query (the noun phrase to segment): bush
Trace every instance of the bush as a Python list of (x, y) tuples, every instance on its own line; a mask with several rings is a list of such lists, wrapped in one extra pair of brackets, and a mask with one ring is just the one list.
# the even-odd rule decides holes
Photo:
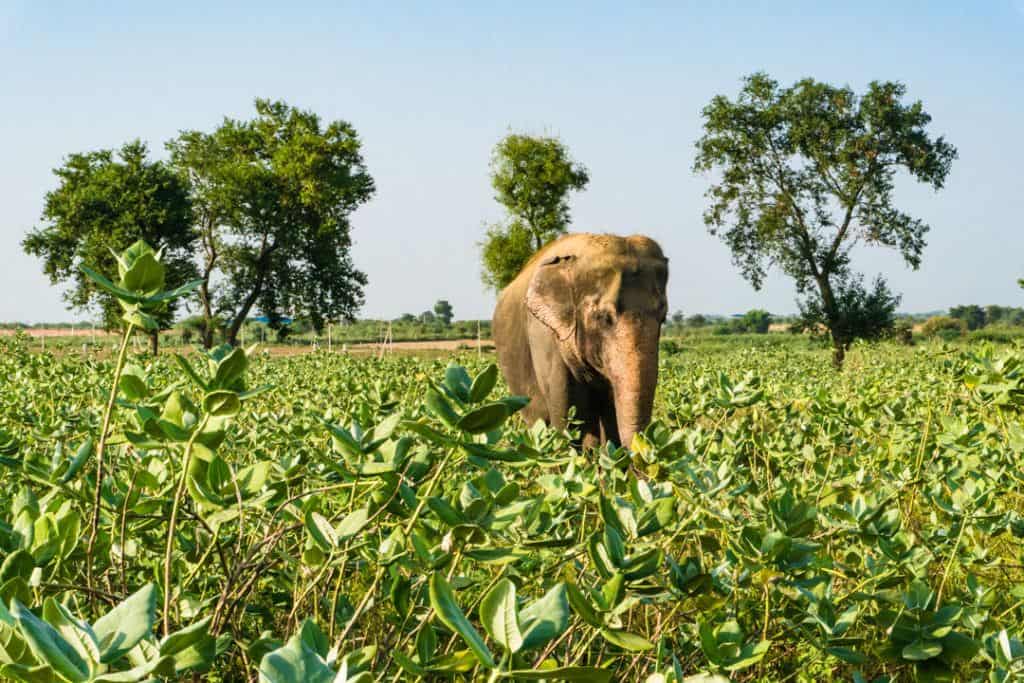
[(896, 342), (903, 345), (910, 346), (914, 345), (913, 332), (913, 327), (910, 321), (904, 320), (899, 320), (894, 325), (892, 333), (892, 339)]
[(967, 337), (971, 341), (986, 341), (1000, 343), (1010, 343), (1024, 339), (1024, 329), (1018, 326), (1000, 325), (996, 326), (988, 326), (982, 329), (969, 332)]
[(929, 338), (937, 337), (946, 340), (962, 337), (967, 333), (967, 322), (947, 316), (934, 316), (926, 320), (922, 327), (922, 335)]
[(683, 348), (679, 342), (675, 339), (662, 339), (660, 342), (660, 352), (669, 356), (676, 355), (682, 352)]
[(772, 320), (772, 315), (767, 311), (758, 309), (754, 309), (747, 312), (741, 320), (744, 331), (760, 334), (764, 334), (768, 333)]

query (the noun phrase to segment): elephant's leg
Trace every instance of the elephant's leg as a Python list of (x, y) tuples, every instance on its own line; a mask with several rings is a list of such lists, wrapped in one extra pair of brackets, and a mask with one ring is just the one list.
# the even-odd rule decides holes
[(610, 386), (606, 383), (602, 386), (600, 398), (600, 410), (599, 417), (601, 432), (601, 436), (604, 441), (611, 441), (618, 445), (624, 445), (620, 443), (620, 438), (613, 394)]
[(558, 346), (549, 330), (538, 322), (528, 327), (528, 337), (533, 375), (539, 393), (543, 400), (545, 414), (544, 418), (553, 428), (564, 429), (570, 404), (570, 387), (571, 375), (562, 357)]
[(599, 394), (595, 393), (593, 386), (587, 385), (573, 384), (570, 396), (571, 402), (576, 409), (576, 418), (580, 425), (581, 439), (583, 447), (588, 448), (598, 447), (602, 443), (601, 434), (600, 413), (601, 407)]

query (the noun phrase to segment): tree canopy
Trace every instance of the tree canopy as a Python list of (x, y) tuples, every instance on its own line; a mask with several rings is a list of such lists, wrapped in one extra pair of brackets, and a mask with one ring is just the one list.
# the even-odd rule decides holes
[(980, 306), (971, 304), (973, 305), (962, 305), (949, 307), (949, 317), (956, 319), (963, 320), (966, 324), (968, 330), (974, 330), (979, 329), (985, 326), (987, 322), (986, 310)]
[(361, 141), (353, 127), (343, 120), (323, 124), (315, 113), (294, 108), (283, 102), (257, 99), (255, 119), (243, 121), (226, 118), (212, 134), (188, 130), (168, 144), (175, 167), (190, 184), (203, 246), (201, 299), (209, 331), (218, 315), (227, 319), (227, 342), (234, 344), (243, 322), (256, 305), (270, 318), (272, 328), (284, 314), (303, 313), (319, 333), (326, 320), (352, 320), (362, 303), (366, 277), (351, 261), (350, 214), (373, 196), (375, 186), (361, 155)]
[(570, 192), (583, 190), (590, 180), (587, 170), (572, 159), (566, 146), (558, 138), (515, 134), (509, 134), (496, 145), (491, 158), (491, 179), (497, 201), (507, 210), (508, 218), (504, 223), (488, 226), (481, 246), (483, 265), (482, 279), (485, 285), (496, 290), (502, 289), (515, 277), (531, 256), (545, 244), (565, 233), (571, 221), (568, 197)]
[[(43, 259), (44, 272), (54, 284), (63, 283), (70, 285), (64, 296), (70, 307), (82, 309), (98, 305), (105, 327), (120, 327), (121, 310), (116, 299), (100, 288), (82, 272), (81, 265), (87, 264), (103, 272), (114, 272), (118, 266), (116, 255), (141, 239), (161, 250), (169, 287), (176, 287), (195, 277), (192, 250), (196, 236), (187, 186), (165, 163), (149, 159), (147, 145), (137, 140), (125, 144), (119, 149), (70, 154), (54, 172), (59, 181), (58, 187), (46, 194), (42, 215), (45, 225), (31, 230), (22, 242), (25, 252)], [(175, 306), (172, 302), (155, 317), (160, 326), (168, 327), (174, 319)]]
[(793, 278), (807, 310), (818, 313), (833, 342), (835, 364), (839, 366), (858, 326), (844, 323), (844, 317), (851, 309), (843, 307), (836, 288), (847, 286), (847, 297), (858, 297), (850, 283), (857, 281), (851, 269), (851, 250), (857, 243), (897, 249), (911, 269), (920, 266), (928, 225), (893, 206), (894, 181), (900, 169), (937, 190), (942, 187), (958, 152), (943, 137), (931, 138), (926, 129), (931, 120), (920, 101), (904, 104), (905, 86), (894, 82), (872, 82), (863, 94), (806, 78), (786, 89), (762, 72), (747, 77), (736, 100), (717, 95), (703, 110), (704, 133), (697, 143), (696, 172), (715, 172), (715, 180), (706, 195), (711, 202), (703, 217), (711, 233), (724, 240), (743, 276), (758, 290), (769, 268), (775, 266)]
[(449, 301), (445, 300), (439, 300), (434, 304), (433, 312), (440, 321), (447, 326), (451, 325), (453, 318), (453, 308)]

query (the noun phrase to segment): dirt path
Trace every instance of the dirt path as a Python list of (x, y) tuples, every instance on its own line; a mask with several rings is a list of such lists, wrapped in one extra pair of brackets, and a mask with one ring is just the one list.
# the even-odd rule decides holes
[[(72, 328), (22, 328), (21, 330), (31, 337), (89, 337), (94, 335), (99, 336), (110, 336), (110, 333), (98, 328), (94, 332), (91, 327), (83, 327)], [(12, 336), (20, 330), (6, 328), (0, 330), (0, 336)]]
[[(477, 339), (473, 338), (466, 339), (444, 340), (399, 341), (393, 342), (387, 346), (385, 353), (397, 352), (402, 353), (428, 351), (438, 351), (475, 350), (477, 346)], [(334, 343), (332, 348), (335, 353), (344, 352), (361, 355), (375, 355), (381, 353), (381, 345), (377, 343)], [(264, 346), (273, 356), (290, 356), (311, 352), (314, 348), (310, 345), (276, 345), (268, 344)], [(493, 350), (493, 341), (485, 339), (481, 343), (484, 351)], [(322, 342), (318, 348), (323, 352), (328, 347)]]

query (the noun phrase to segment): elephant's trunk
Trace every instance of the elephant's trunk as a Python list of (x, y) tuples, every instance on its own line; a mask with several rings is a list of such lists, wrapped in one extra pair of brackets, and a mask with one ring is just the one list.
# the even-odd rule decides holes
[(661, 327), (655, 319), (639, 319), (623, 316), (617, 323), (616, 338), (612, 352), (607, 360), (607, 370), (613, 393), (617, 427), (621, 444), (629, 448), (636, 433), (643, 430), (650, 422), (658, 374), (658, 345)]

